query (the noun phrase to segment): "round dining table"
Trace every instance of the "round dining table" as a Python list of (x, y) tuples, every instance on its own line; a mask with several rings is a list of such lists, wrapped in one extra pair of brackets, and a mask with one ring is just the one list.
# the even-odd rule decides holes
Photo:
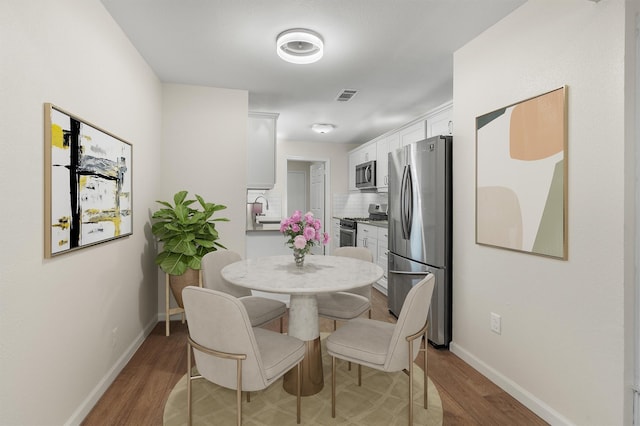
[[(345, 291), (373, 284), (383, 276), (383, 269), (377, 264), (347, 257), (338, 256), (306, 255), (303, 267), (296, 266), (292, 255), (282, 255), (251, 258), (236, 262), (226, 266), (221, 271), (222, 277), (229, 282), (242, 287), (266, 292), (286, 294), (290, 294), (288, 334), (306, 342), (306, 353), (302, 365), (302, 396), (317, 394), (324, 386), (322, 366), (318, 311), (316, 295), (319, 293)], [(285, 375), (284, 386), (286, 391), (295, 395), (297, 382), (295, 373), (290, 372)]]

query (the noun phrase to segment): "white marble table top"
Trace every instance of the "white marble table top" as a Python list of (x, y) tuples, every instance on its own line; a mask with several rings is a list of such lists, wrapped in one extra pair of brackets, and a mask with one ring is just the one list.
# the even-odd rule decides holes
[(346, 257), (314, 255), (306, 255), (303, 268), (296, 267), (292, 253), (291, 255), (270, 256), (247, 259), (228, 265), (222, 269), (221, 274), (228, 281), (236, 285), (256, 290), (277, 293), (284, 293), (294, 295), (308, 295), (326, 292), (343, 291), (365, 286), (374, 283), (383, 276), (383, 269), (374, 263)]

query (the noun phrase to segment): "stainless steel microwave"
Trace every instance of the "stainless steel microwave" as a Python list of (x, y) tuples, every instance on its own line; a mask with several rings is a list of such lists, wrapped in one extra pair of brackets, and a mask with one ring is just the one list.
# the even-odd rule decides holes
[(376, 161), (374, 160), (360, 164), (356, 165), (356, 187), (360, 189), (371, 188), (376, 188)]

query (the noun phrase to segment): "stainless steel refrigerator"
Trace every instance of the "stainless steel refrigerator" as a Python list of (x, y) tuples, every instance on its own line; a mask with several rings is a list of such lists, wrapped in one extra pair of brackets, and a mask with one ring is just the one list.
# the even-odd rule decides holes
[(436, 281), (429, 316), (428, 340), (436, 347), (448, 347), (451, 340), (452, 293), (451, 278), (451, 206), (452, 202), (451, 189), (451, 150), (452, 136), (438, 136), (405, 146), (389, 153), (388, 224), (388, 302), (390, 312), (398, 317), (408, 291), (429, 273), (434, 274)]

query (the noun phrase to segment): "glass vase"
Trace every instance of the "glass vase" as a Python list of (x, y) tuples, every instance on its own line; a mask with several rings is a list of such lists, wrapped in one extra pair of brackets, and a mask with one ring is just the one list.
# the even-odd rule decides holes
[(302, 268), (304, 265), (305, 255), (305, 251), (301, 249), (294, 249), (293, 252), (295, 263), (297, 267)]

